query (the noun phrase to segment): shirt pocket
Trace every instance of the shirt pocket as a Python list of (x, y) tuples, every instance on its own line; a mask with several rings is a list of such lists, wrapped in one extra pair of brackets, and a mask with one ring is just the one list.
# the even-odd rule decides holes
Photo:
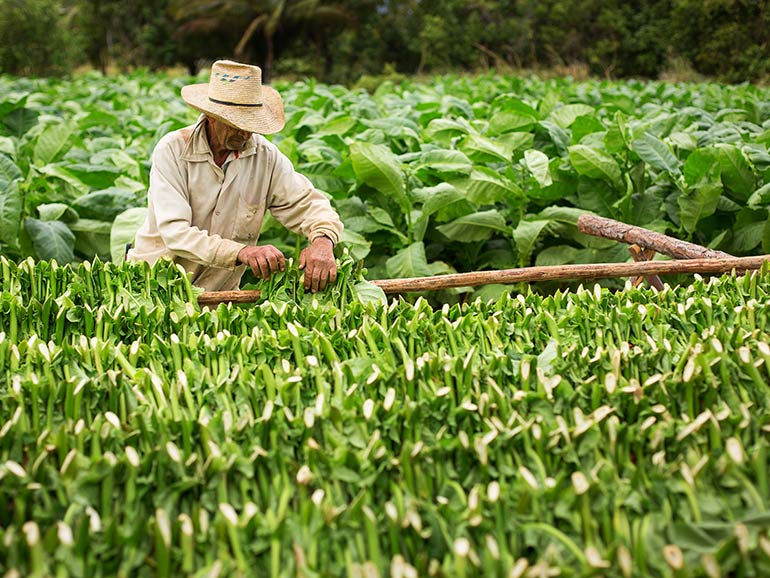
[(245, 244), (255, 244), (258, 238), (264, 217), (265, 209), (264, 202), (255, 204), (246, 201), (242, 199), (239, 201), (238, 214), (236, 220), (234, 231), (234, 240), (238, 241)]

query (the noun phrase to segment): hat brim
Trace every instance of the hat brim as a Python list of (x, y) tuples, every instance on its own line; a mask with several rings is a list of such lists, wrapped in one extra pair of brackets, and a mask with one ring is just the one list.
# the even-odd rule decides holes
[(193, 108), (239, 129), (254, 133), (265, 134), (272, 134), (281, 131), (285, 124), (285, 117), (282, 99), (276, 90), (268, 86), (262, 85), (262, 106), (257, 107), (224, 105), (208, 100), (208, 83), (183, 86), (181, 94), (184, 101)]

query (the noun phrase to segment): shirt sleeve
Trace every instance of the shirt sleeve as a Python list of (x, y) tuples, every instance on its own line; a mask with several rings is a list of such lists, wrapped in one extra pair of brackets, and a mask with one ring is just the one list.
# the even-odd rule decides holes
[(275, 158), (269, 194), (268, 209), (276, 219), (293, 232), (304, 235), (312, 242), (322, 236), (326, 236), (336, 245), (340, 240), (343, 230), (343, 225), (338, 215), (324, 194), (317, 190), (305, 176), (297, 173), (288, 158), (275, 149)]
[(162, 144), (156, 148), (153, 154), (148, 195), (151, 208), (154, 212), (159, 233), (168, 250), (177, 256), (205, 266), (233, 270), (237, 263), (237, 254), (246, 245), (215, 235), (211, 235), (206, 231), (191, 225), (192, 212), (186, 178), (183, 177), (178, 160), (169, 146)]

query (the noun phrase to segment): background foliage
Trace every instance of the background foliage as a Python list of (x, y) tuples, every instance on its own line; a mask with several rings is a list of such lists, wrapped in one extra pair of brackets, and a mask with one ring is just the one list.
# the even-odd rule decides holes
[(19, 74), (61, 74), (87, 62), (104, 72), (110, 66), (155, 68), (181, 64), (193, 73), (215, 58), (234, 57), (262, 65), (268, 72), (312, 76), (327, 81), (352, 83), (364, 75), (388, 73), (421, 73), (464, 70), (554, 67), (608, 77), (657, 77), (671, 70), (694, 72), (733, 82), (767, 80), (770, 68), (770, 8), (766, 0), (499, 0), (263, 0), (138, 0), (130, 3), (113, 0), (0, 0), (0, 72)]

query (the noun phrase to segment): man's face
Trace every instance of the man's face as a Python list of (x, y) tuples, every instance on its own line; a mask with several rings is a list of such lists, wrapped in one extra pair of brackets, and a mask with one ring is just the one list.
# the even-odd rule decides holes
[(247, 131), (242, 130), (235, 128), (208, 116), (208, 121), (211, 132), (211, 136), (215, 139), (216, 143), (227, 150), (234, 151), (240, 151), (245, 148), (251, 137), (252, 133)]

